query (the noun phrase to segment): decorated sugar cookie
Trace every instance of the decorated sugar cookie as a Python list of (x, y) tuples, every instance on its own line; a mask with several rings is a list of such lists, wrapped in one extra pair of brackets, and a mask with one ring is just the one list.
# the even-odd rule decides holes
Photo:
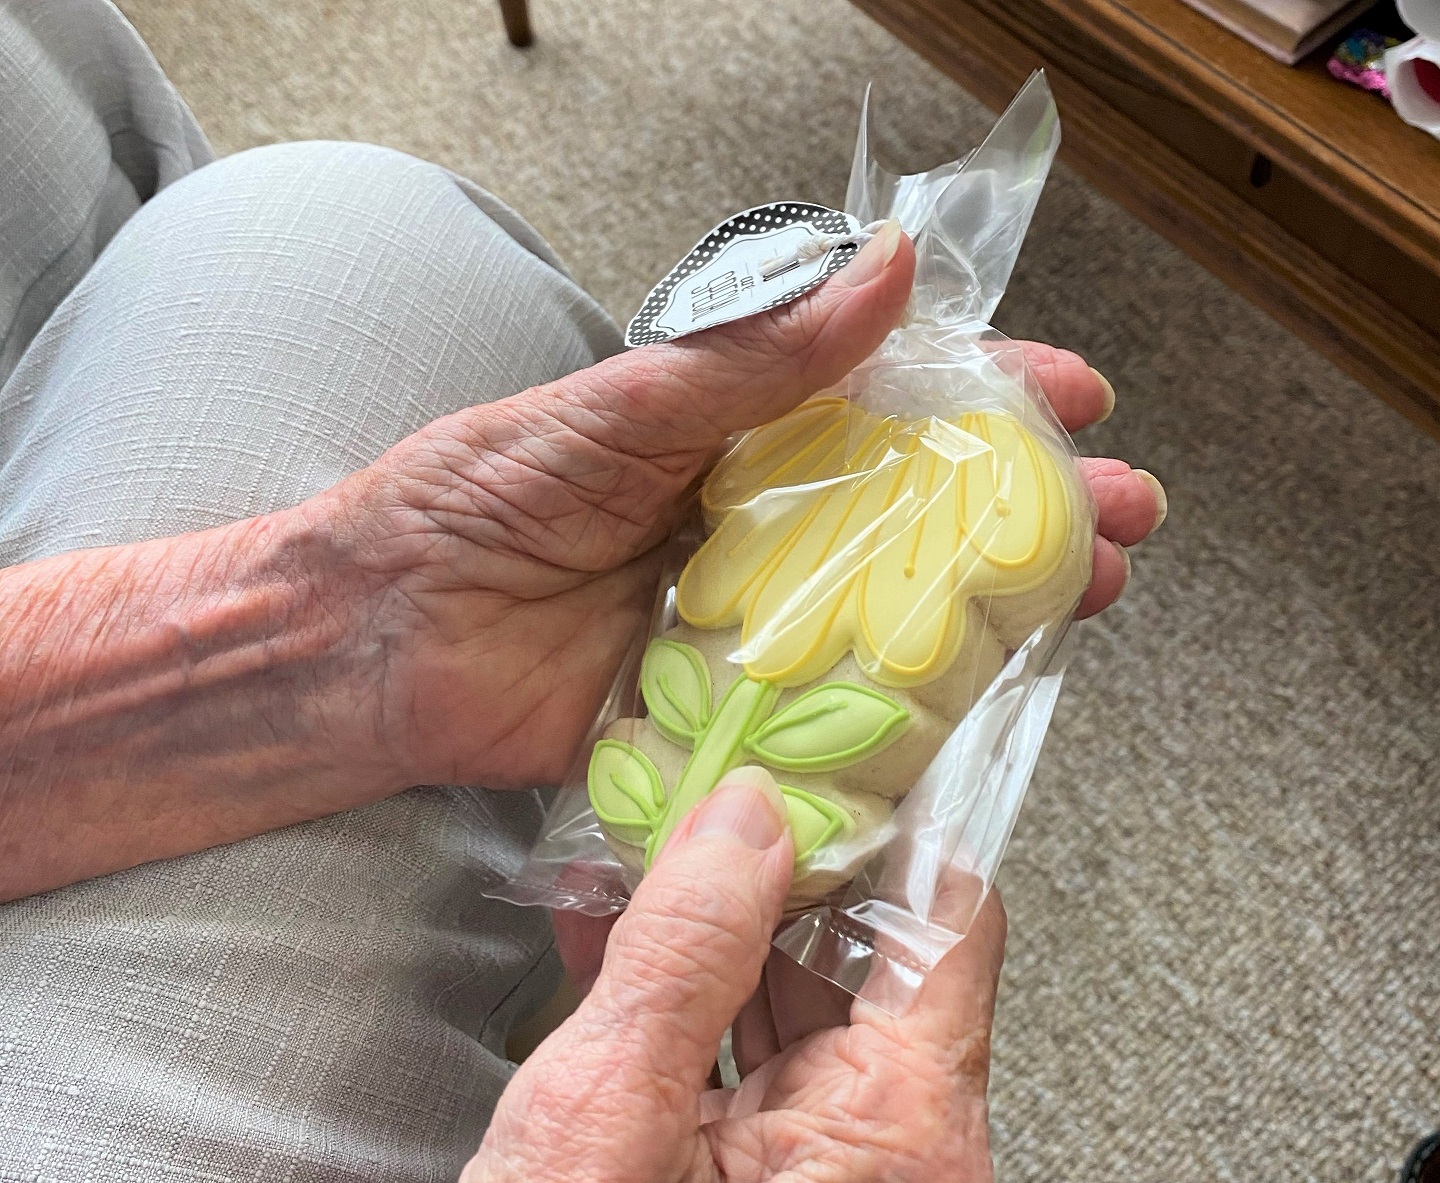
[(812, 903), (848, 882), (885, 839), (892, 812), (1017, 646), (1036, 628), (1070, 610), (1089, 579), (1090, 523), (1072, 461), (1009, 415), (990, 411), (907, 421), (871, 416), (838, 397), (820, 397), (746, 436), (708, 477), (701, 496), (708, 538), (685, 567), (675, 591), (679, 624), (649, 644), (640, 675), (646, 717), (616, 720), (593, 750), (588, 772), (589, 797), (614, 852), (636, 873), (648, 867), (684, 816), (739, 764), (760, 763), (773, 771), (785, 797), (798, 860), (790, 906)]

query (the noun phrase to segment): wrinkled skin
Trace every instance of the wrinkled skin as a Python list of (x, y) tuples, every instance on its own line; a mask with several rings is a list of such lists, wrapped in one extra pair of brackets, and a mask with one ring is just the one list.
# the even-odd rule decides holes
[[(747, 1056), (771, 1056), (732, 1096), (706, 1091), (720, 1035), (760, 981), (769, 939), (788, 887), (793, 848), (777, 816), (774, 843), (760, 850), (726, 833), (677, 832), (611, 934), (600, 975), (579, 1009), (525, 1063), (503, 1096), (481, 1150), (462, 1177), (464, 1183), (622, 1183), (869, 1183), (982, 1183), (991, 1179), (986, 1106), (990, 1030), (1005, 938), (1005, 912), (992, 892), (970, 932), (929, 977), (914, 1005), (898, 1018), (858, 1000), (844, 1009), (839, 992), (790, 963), (776, 962), (767, 975), (794, 973), (789, 1031), (755, 1037), (769, 1017), (764, 993), (751, 1002)], [(724, 812), (724, 796), (758, 795), (726, 781), (691, 816)]]
[[(348, 522), (339, 540), (372, 580), (366, 629), (374, 648), (387, 654), (377, 686), (379, 739), (408, 782), (482, 783), (497, 787), (552, 783), (564, 776), (631, 636), (647, 616), (656, 569), (652, 547), (667, 534), (678, 504), (731, 434), (777, 417), (838, 380), (873, 351), (902, 314), (913, 276), (913, 248), (898, 234), (878, 237), (831, 281), (796, 304), (668, 344), (635, 350), (541, 388), (438, 420), (323, 497), (318, 504), (328, 524)], [(1143, 538), (1157, 518), (1154, 492), (1121, 461), (1089, 461), (1085, 472), (1101, 508), (1092, 585), (1080, 609), (1088, 615), (1118, 597), (1129, 571), (1121, 547)], [(1075, 430), (1106, 412), (1106, 389), (1076, 355), (1037, 345), (1025, 347), (1045, 390), (1065, 426)]]
[[(297, 507), (196, 534), (51, 557), (0, 572), (0, 751), (0, 900), (358, 806), (422, 782), (528, 787), (562, 778), (652, 597), (655, 544), (727, 436), (775, 418), (839, 380), (873, 351), (901, 316), (913, 278), (914, 252), (899, 232), (883, 232), (827, 284), (790, 306), (672, 343), (634, 351), (553, 383), (435, 421), (344, 482)], [(794, 859), (771, 780), (719, 787), (682, 822), (606, 943), (604, 926), (561, 920), (556, 930), (576, 977), (595, 984), (581, 1010), (548, 1039), (507, 1090), (469, 1180), (569, 1181), (983, 1179), (988, 1175), (984, 1101), (988, 1032), (1005, 927), (997, 903), (930, 980), (916, 1008), (897, 1020), (839, 997), (780, 962), (756, 994)], [(1116, 460), (1084, 462), (1099, 511), (1091, 583), (1079, 610), (1097, 612), (1121, 594), (1129, 568), (1122, 548), (1141, 540), (1164, 514), (1154, 481)], [(1075, 355), (1037, 345), (1027, 355), (1062, 424), (1075, 431), (1108, 411), (1108, 387)], [(701, 1122), (726, 1100), (704, 1094), (720, 1035), (738, 1015), (737, 1050), (752, 1074), (725, 1118)]]

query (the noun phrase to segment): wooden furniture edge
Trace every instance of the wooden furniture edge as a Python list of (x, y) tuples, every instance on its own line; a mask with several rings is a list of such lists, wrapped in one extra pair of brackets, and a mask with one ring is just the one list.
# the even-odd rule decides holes
[[(1171, 92), (1244, 141), (1302, 177), (1342, 209), (1414, 257), (1430, 263), (1440, 251), (1440, 222), (1408, 195), (1356, 165), (1264, 97), (1243, 87), (1138, 11), (1117, 8), (1106, 0), (1065, 0), (1056, 7), (1084, 9), (1084, 31), (1139, 72), (1159, 54), (1176, 67), (1166, 80)], [(974, 6), (1026, 41), (1024, 24), (1016, 15), (1023, 6), (1003, 0), (974, 0)], [(1402, 203), (1412, 216), (1406, 219), (1393, 212)]]
[(1093, 185), (1178, 246), (1429, 433), (1440, 439), (1440, 384), (1436, 384), (1440, 340), (1389, 305), (1103, 100), (1054, 62), (968, 4), (963, 25), (920, 0), (855, 0), (855, 4), (997, 111), (1004, 106), (1032, 69), (1044, 66), (1063, 114), (1062, 157)]
[(533, 44), (533, 36), (528, 8), (528, 0), (499, 0), (503, 22), (509, 43), (518, 48), (526, 48)]

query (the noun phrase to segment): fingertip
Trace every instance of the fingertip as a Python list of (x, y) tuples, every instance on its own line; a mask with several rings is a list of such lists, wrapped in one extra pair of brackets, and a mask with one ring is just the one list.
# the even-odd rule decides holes
[(632, 904), (664, 892), (668, 883), (703, 878), (741, 886), (759, 921), (772, 927), (778, 922), (793, 874), (794, 844), (783, 794), (769, 771), (757, 765), (739, 767), (724, 774), (713, 789), (688, 810), (662, 845), (649, 874), (637, 890)]
[(1154, 512), (1153, 521), (1147, 532), (1147, 536), (1158, 531), (1165, 521), (1168, 514), (1168, 496), (1164, 486), (1160, 480), (1147, 470), (1137, 468), (1133, 473), (1142, 480), (1150, 490), (1154, 500)]
[(1101, 410), (1093, 422), (1098, 423), (1106, 421), (1113, 412), (1116, 401), (1116, 394), (1113, 386), (1105, 376), (1092, 366), (1089, 369), (1094, 378), (1100, 385), (1102, 393), (1102, 401)]
[(588, 994), (599, 973), (609, 935), (619, 918), (619, 913), (601, 917), (594, 917), (566, 909), (556, 909), (550, 913), (556, 945), (562, 964), (582, 996)]
[(834, 276), (835, 286), (840, 289), (863, 287), (880, 278), (902, 248), (902, 244), (909, 241), (897, 219), (890, 219), (883, 222), (871, 238)]
[(719, 855), (733, 871), (748, 867), (753, 892), (762, 909), (773, 912), (777, 921), (793, 877), (794, 846), (784, 797), (770, 772), (753, 764), (735, 769), (725, 774), (713, 790), (682, 819), (655, 864), (657, 870), (668, 860), (678, 862), (691, 858), (714, 859), (714, 852), (692, 857), (686, 850), (694, 844), (717, 839), (730, 849)]
[(775, 845), (785, 836), (787, 829), (787, 811), (782, 794), (770, 773), (758, 764), (735, 769), (723, 775), (712, 791), (696, 805), (676, 829), (664, 849), (664, 857), (674, 857), (673, 852), (691, 842), (711, 838), (735, 840), (756, 850), (766, 850)]
[(1131, 573), (1131, 561), (1127, 549), (1098, 535), (1094, 542), (1091, 583), (1082, 597), (1076, 612), (1077, 619), (1084, 619), (1094, 615), (1116, 602), (1124, 592)]
[(998, 889), (992, 886), (988, 891), (966, 934), (966, 941), (972, 943), (983, 967), (981, 973), (982, 978), (997, 984), (1004, 959), (1008, 935), (1008, 914)]
[(988, 932), (991, 939), (998, 940), (1002, 948), (1008, 937), (1008, 913), (999, 889), (992, 886), (977, 916), (973, 929), (982, 927)]
[[(812, 297), (814, 303), (805, 311), (821, 320), (808, 345), (802, 370), (806, 386), (821, 390), (834, 385), (878, 348), (903, 317), (913, 288), (915, 265), (914, 244), (895, 222), (893, 243), (885, 246), (879, 233), (855, 259)], [(889, 254), (881, 266), (871, 267), (858, 285), (846, 273), (862, 264), (866, 252), (878, 248)]]
[(1080, 462), (1082, 472), (1098, 508), (1097, 531), (1102, 537), (1125, 546), (1133, 545), (1152, 535), (1163, 522), (1168, 509), (1166, 494), (1158, 479), (1145, 470), (1132, 468), (1125, 462), (1110, 458), (1085, 458)]
[(885, 320), (887, 332), (897, 324), (904, 312), (912, 292), (916, 265), (916, 257), (913, 241), (900, 227), (898, 222), (892, 222), (894, 229), (894, 242), (887, 250), (884, 265), (865, 285), (865, 289), (883, 312), (883, 317), (877, 313), (877, 319)]

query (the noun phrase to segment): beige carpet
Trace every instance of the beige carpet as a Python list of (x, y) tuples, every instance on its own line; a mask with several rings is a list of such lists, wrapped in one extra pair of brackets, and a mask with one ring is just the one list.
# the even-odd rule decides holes
[[(995, 1049), (994, 1118), (1001, 1178), (1016, 1180), (1390, 1180), (1411, 1141), (1440, 1122), (1440, 449), (1156, 236), (1063, 170), (1050, 182), (1000, 325), (1082, 350), (1111, 377), (1122, 398), (1117, 415), (1082, 444), (1153, 468), (1171, 488), (1171, 514), (1162, 536), (1139, 549), (1129, 598), (1088, 630), (1002, 878), (1014, 931)], [(914, 166), (946, 159), (978, 139), (991, 116), (841, 0), (536, 1), (537, 47), (524, 54), (508, 48), (488, 0), (122, 0), (223, 152), (287, 138), (362, 138), (429, 156), (479, 179), (526, 213), (618, 316), (628, 316), (651, 283), (715, 220), (761, 199), (842, 197), (862, 84), (876, 78), (897, 153)]]

